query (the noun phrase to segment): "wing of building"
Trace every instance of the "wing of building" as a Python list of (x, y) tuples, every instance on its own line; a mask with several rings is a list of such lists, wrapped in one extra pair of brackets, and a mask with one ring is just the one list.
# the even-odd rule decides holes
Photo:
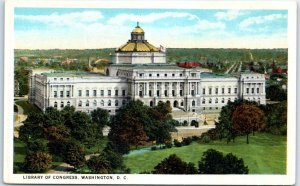
[(202, 113), (219, 110), (230, 101), (237, 99), (245, 99), (258, 102), (260, 104), (265, 104), (265, 78), (263, 74), (253, 73), (246, 73), (235, 75), (217, 75), (212, 73), (207, 69), (199, 67), (191, 68), (182, 68), (174, 64), (170, 64), (166, 63), (166, 57), (165, 48), (161, 46), (158, 48), (149, 43), (145, 38), (145, 33), (143, 29), (137, 25), (131, 33), (131, 38), (127, 43), (116, 49), (112, 63), (106, 69), (106, 75), (102, 75), (94, 73), (80, 72), (37, 72), (33, 69), (30, 76), (30, 90), (29, 101), (44, 110), (48, 107), (53, 107), (60, 109), (67, 105), (74, 106), (76, 110), (89, 112), (99, 107), (108, 110), (112, 115), (119, 108), (130, 100), (141, 100), (145, 105), (154, 106), (161, 102), (169, 102), (172, 107), (178, 109), (188, 112)]

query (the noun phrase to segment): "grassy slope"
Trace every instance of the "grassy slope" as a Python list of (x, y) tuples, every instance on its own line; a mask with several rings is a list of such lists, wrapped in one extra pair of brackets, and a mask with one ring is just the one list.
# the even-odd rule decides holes
[(203, 152), (210, 148), (218, 150), (224, 153), (232, 153), (241, 158), (243, 158), (244, 162), (248, 167), (250, 171), (250, 174), (286, 174), (286, 137), (282, 136), (278, 136), (262, 133), (264, 134), (257, 134), (254, 136), (250, 135), (250, 144), (247, 145), (245, 136), (239, 137), (237, 138), (235, 143), (230, 143), (228, 144), (224, 141), (215, 141), (208, 144), (202, 144), (194, 143), (188, 146), (178, 148), (174, 147), (170, 149), (160, 150), (148, 152), (144, 154), (134, 155), (130, 155), (125, 158), (125, 163), (128, 168), (130, 168), (132, 173), (137, 173), (145, 171), (151, 171), (155, 165), (156, 165), (162, 160), (167, 157), (171, 154), (175, 153), (185, 161), (195, 163), (196, 165), (201, 158)]
[(31, 112), (38, 112), (40, 111), (38, 107), (34, 105), (29, 104), (28, 101), (21, 100), (17, 100), (19, 101), (16, 101), (16, 104), (20, 106), (24, 109), (24, 114), (27, 115)]

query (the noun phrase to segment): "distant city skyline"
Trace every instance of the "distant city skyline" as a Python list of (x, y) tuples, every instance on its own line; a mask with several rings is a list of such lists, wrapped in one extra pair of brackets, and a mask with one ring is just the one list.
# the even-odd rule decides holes
[(127, 42), (130, 37), (130, 33), (137, 23), (144, 29), (146, 40), (158, 47), (160, 45), (170, 48), (288, 48), (287, 28), (288, 20), (288, 14), (287, 10), (234, 10), (176, 9), (114, 9), (72, 8), (15, 8), (14, 26), (15, 46), (16, 49), (85, 49), (108, 48), (116, 48)]

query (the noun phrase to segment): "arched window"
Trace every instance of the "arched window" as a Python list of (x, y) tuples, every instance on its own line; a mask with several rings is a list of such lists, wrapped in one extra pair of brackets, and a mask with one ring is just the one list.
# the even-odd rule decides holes
[(64, 106), (64, 102), (61, 102), (60, 107), (63, 108)]
[(86, 106), (89, 107), (89, 100), (86, 101)]
[(82, 101), (79, 101), (78, 103), (78, 107), (82, 107)]
[(111, 106), (111, 100), (108, 100), (108, 106)]
[(104, 106), (104, 100), (101, 100), (100, 102), (101, 106)]
[(57, 108), (57, 102), (54, 102), (54, 108)]
[(193, 99), (192, 104), (192, 106), (195, 106), (195, 101)]
[(97, 104), (97, 102), (98, 101), (94, 100), (93, 104), (96, 108)]
[(118, 100), (115, 100), (115, 106), (118, 106), (119, 105)]
[(182, 106), (184, 106), (184, 102), (182, 100), (181, 105)]
[(70, 106), (71, 105), (69, 100), (67, 103), (67, 106)]
[(153, 101), (150, 101), (150, 107), (153, 107)]
[(202, 100), (202, 104), (205, 104), (206, 101), (204, 97)]

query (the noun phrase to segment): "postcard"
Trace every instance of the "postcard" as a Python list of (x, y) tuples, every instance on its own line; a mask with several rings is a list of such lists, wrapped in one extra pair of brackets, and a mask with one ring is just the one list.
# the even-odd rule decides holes
[(26, 1), (8, 0), (5, 5), (4, 134), (4, 182), (14, 184), (107, 184), (236, 185), (287, 185), (295, 183), (296, 115), (296, 50), (296, 1), (194, 1), (190, 0), (150, 1), (127, 0), (121, 1), (93, 0), (77, 1), (70, 0), (50, 1), (30, 0)]

